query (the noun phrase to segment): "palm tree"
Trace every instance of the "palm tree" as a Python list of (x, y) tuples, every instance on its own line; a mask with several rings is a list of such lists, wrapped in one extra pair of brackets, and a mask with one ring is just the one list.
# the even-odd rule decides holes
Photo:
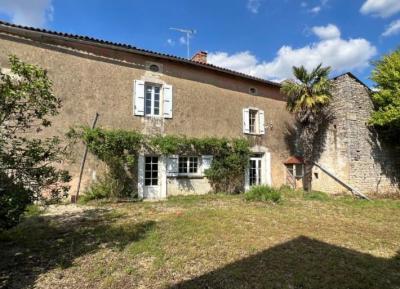
[(323, 123), (327, 118), (327, 106), (330, 102), (331, 96), (330, 92), (331, 84), (328, 78), (330, 71), (330, 67), (322, 67), (322, 64), (320, 64), (310, 72), (303, 66), (297, 67), (293, 67), (294, 80), (288, 80), (283, 82), (281, 90), (287, 97), (287, 110), (295, 115), (300, 131), (299, 144), (301, 148), (305, 164), (305, 171), (303, 181), (304, 190), (311, 191), (312, 171), (316, 147), (315, 142), (317, 141), (316, 137)]

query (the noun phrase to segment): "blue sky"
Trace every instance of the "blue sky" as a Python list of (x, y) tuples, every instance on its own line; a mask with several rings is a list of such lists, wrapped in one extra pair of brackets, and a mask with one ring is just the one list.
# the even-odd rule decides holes
[(267, 79), (280, 81), (291, 76), (291, 66), (303, 64), (310, 69), (320, 62), (333, 67), (332, 76), (350, 70), (371, 86), (372, 82), (368, 79), (371, 69), (371, 61), (378, 59), (381, 55), (392, 51), (398, 47), (400, 38), (400, 0), (204, 0), (200, 1), (178, 0), (84, 0), (0, 0), (0, 18), (13, 23), (90, 36), (112, 41), (132, 44), (138, 47), (185, 57), (186, 53), (186, 45), (181, 33), (168, 29), (172, 27), (197, 29), (197, 32), (191, 40), (191, 51), (206, 50), (209, 54), (209, 61), (214, 64)]

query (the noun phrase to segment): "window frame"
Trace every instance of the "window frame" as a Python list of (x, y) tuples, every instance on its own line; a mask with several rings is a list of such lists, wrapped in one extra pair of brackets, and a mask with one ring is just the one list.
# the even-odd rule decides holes
[[(289, 173), (291, 173), (294, 178), (303, 178), (304, 176), (304, 164), (286, 164), (286, 167)], [(301, 174), (298, 174), (298, 169), (297, 171), (298, 166), (301, 166)]]
[[(249, 186), (254, 186), (263, 184), (262, 183), (262, 157), (251, 157), (249, 161), (249, 167), (248, 176)], [(255, 166), (253, 167), (252, 165), (254, 162)]]
[(252, 134), (259, 134), (259, 109), (249, 108), (249, 133)]
[[(159, 185), (159, 179), (158, 181), (159, 175), (159, 157), (157, 156), (152, 155), (148, 155), (144, 157), (144, 185), (147, 187), (155, 187)], [(146, 173), (150, 172), (150, 177), (146, 177)], [(155, 172), (157, 173), (157, 177), (154, 177), (153, 174)], [(156, 170), (154, 170), (153, 165), (157, 165)], [(149, 164), (150, 165), (150, 169), (147, 169), (147, 165)], [(146, 161), (150, 158), (150, 163), (149, 163)], [(147, 181), (150, 180), (150, 184), (147, 184)], [(155, 157), (157, 161), (155, 163), (154, 161)], [(155, 179), (155, 184), (154, 182)]]
[[(200, 171), (200, 157), (198, 156), (179, 156), (178, 159), (178, 175), (180, 176), (184, 176), (199, 175)], [(193, 168), (197, 169), (196, 170), (191, 172), (192, 167)], [(183, 166), (185, 169), (183, 172), (181, 169)], [(185, 159), (185, 161), (184, 162), (181, 160)]]
[[(155, 83), (147, 82), (145, 82), (144, 87), (144, 116), (147, 117), (161, 117), (163, 116), (162, 109), (162, 93), (163, 85)], [(148, 105), (147, 106), (148, 100), (148, 93), (147, 89), (151, 87), (150, 102), (150, 113), (147, 113)], [(158, 101), (157, 99), (158, 105), (158, 114), (155, 113), (156, 107), (155, 108), (156, 98), (156, 88), (158, 88)]]
[[(303, 178), (304, 176), (304, 164), (294, 164), (293, 167), (294, 165), (295, 177), (298, 178)], [(301, 173), (299, 176), (298, 170), (298, 166), (302, 167), (301, 168)]]

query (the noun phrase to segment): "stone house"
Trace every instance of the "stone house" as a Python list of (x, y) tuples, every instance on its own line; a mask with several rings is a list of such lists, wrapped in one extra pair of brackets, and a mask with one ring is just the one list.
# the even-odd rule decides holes
[[(92, 38), (14, 25), (0, 21), (0, 64), (3, 69), (8, 67), (8, 55), (14, 54), (24, 61), (39, 65), (47, 70), (52, 81), (55, 94), (62, 99), (63, 106), (59, 115), (55, 117), (51, 128), (43, 132), (43, 135), (64, 135), (72, 126), (85, 124), (89, 126), (96, 112), (100, 115), (97, 125), (104, 128), (134, 130), (147, 134), (180, 135), (191, 137), (240, 137), (249, 139), (253, 151), (248, 170), (243, 174), (245, 188), (258, 184), (267, 184), (279, 187), (287, 183), (288, 177), (296, 171), (294, 178), (301, 179), (302, 164), (298, 163), (291, 169), (287, 159), (293, 154), (290, 142), (290, 130), (295, 120), (286, 110), (286, 97), (280, 93), (280, 84), (207, 64), (207, 53), (199, 52), (190, 60), (137, 48), (129, 45), (109, 42)], [(368, 159), (370, 147), (359, 153), (359, 163), (363, 162), (363, 169), (355, 170), (353, 154), (349, 154), (349, 147), (361, 147), (353, 142), (357, 139), (365, 145), (367, 136), (364, 122), (371, 107), (367, 89), (350, 73), (332, 80), (336, 83), (336, 98), (345, 108), (327, 132), (327, 140), (320, 162), (336, 172), (337, 176), (356, 185), (372, 182), (366, 189), (383, 184), (389, 186), (390, 182), (380, 173), (373, 160)], [(180, 194), (202, 194), (210, 191), (210, 185), (204, 175), (204, 170), (210, 166), (213, 157), (209, 155), (195, 155), (170, 156), (142, 154), (138, 158), (138, 193), (140, 197), (154, 199)], [(334, 193), (343, 191), (344, 187), (316, 168), (313, 173), (316, 188)], [(91, 155), (87, 160), (83, 176), (83, 189), (96, 180), (103, 165)], [(79, 157), (84, 147), (76, 146), (77, 161), (64, 164), (73, 177), (71, 184), (71, 194), (76, 190), (80, 166)], [(353, 123), (349, 97), (365, 108), (361, 118), (361, 110), (353, 112), (360, 115)], [(362, 127), (363, 139), (359, 139), (360, 135), (355, 136), (352, 125)], [(377, 172), (372, 180), (366, 172), (371, 166)]]

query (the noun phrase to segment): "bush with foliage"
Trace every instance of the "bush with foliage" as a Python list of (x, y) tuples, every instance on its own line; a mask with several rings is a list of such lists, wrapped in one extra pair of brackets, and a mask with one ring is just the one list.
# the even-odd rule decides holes
[(371, 117), (370, 124), (371, 124), (379, 128), (390, 139), (395, 140), (400, 130), (400, 48), (399, 48), (390, 54), (386, 55), (380, 60), (374, 63), (375, 66), (372, 72), (371, 78), (376, 84), (375, 91), (371, 96), (375, 106), (375, 110)]
[(119, 179), (113, 178), (107, 173), (92, 184), (90, 186), (85, 192), (79, 199), (80, 202), (85, 203), (93, 200), (108, 199), (123, 197), (127, 195), (126, 192), (120, 190), (126, 188), (119, 183)]
[(26, 188), (20, 183), (14, 183), (12, 179), (7, 176), (3, 174), (0, 178), (0, 230), (9, 228), (15, 226), (19, 221), (21, 216), (24, 212), (27, 206), (33, 202), (34, 198), (34, 192)]
[(55, 137), (48, 138), (34, 137), (38, 132), (51, 125), (50, 117), (57, 115), (61, 104), (61, 100), (52, 93), (52, 83), (48, 78), (46, 71), (37, 66), (24, 63), (14, 56), (10, 56), (9, 60), (11, 68), (9, 72), (1, 71), (0, 76), (0, 194), (1, 221), (0, 229), (12, 226), (16, 224), (26, 205), (41, 198), (44, 191), (47, 196), (57, 199), (68, 190), (66, 184), (70, 179), (68, 172), (56, 168), (53, 164), (62, 162), (64, 155), (64, 149), (59, 138)]
[(267, 185), (257, 185), (259, 186), (254, 186), (250, 188), (250, 190), (245, 193), (245, 199), (249, 201), (260, 201), (278, 203), (281, 201), (282, 197), (281, 191), (278, 189), (276, 189)]
[(86, 127), (71, 129), (68, 135), (72, 138), (81, 139), (88, 145), (89, 151), (95, 155), (107, 165), (108, 170), (106, 174), (106, 178), (113, 181), (116, 185), (107, 187), (100, 184), (95, 184), (91, 190), (97, 191), (99, 186), (110, 191), (106, 193), (108, 196), (123, 197), (131, 197), (136, 181), (136, 162), (138, 154), (142, 151), (166, 155), (177, 154), (182, 154), (213, 155), (214, 159), (210, 168), (205, 173), (215, 191), (223, 191), (229, 193), (238, 192), (243, 186), (243, 173), (247, 166), (250, 154), (249, 145), (248, 141), (244, 139), (208, 138), (190, 138), (183, 136), (177, 136), (173, 135), (163, 136), (159, 135), (153, 136), (145, 135), (135, 131), (113, 130), (108, 130), (100, 128), (93, 129)]

